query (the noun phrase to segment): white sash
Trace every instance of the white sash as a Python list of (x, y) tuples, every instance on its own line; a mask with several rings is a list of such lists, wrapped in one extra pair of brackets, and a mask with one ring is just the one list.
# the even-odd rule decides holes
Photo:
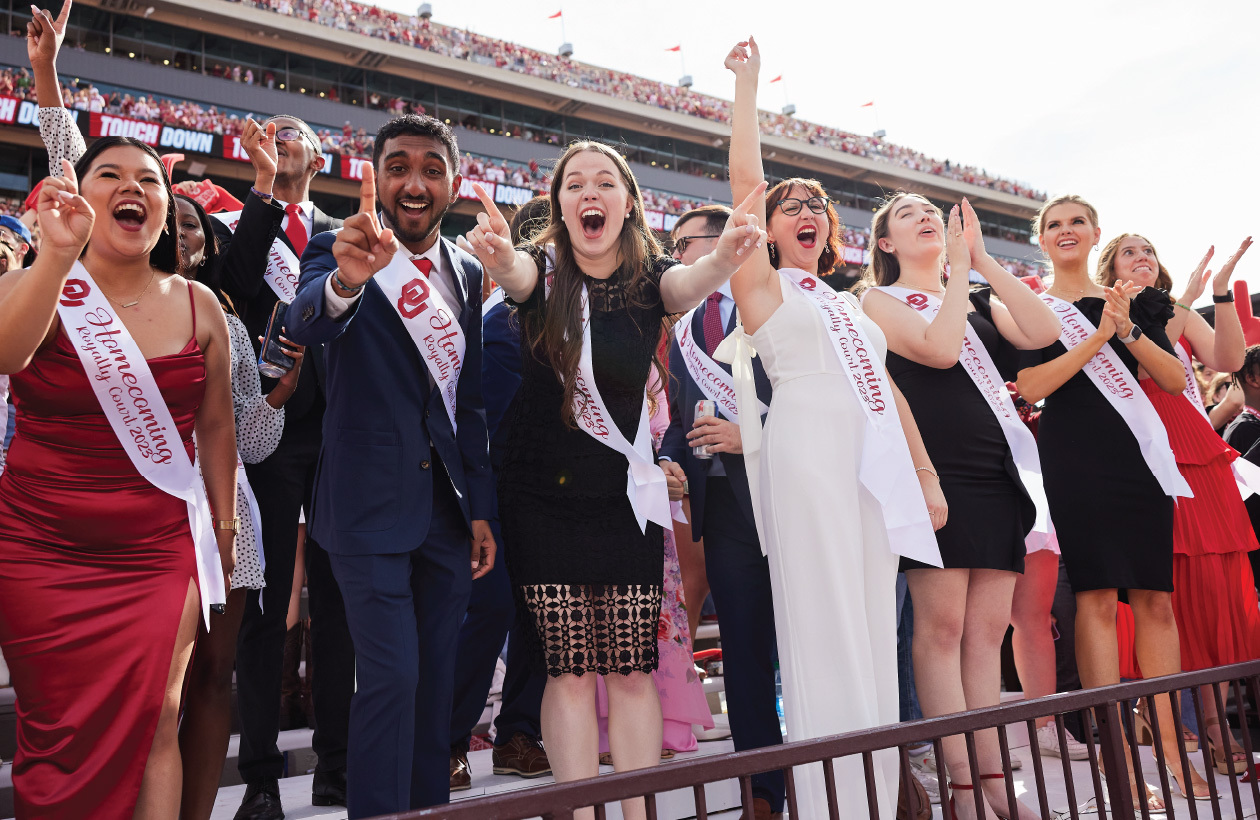
[(416, 347), (442, 397), (453, 431), (457, 431), (456, 417), (458, 381), (465, 357), (467, 341), (458, 319), (458, 311), (450, 308), (437, 287), (431, 285), (406, 254), (400, 251), (395, 253), (389, 264), (375, 275), (374, 279), (394, 308)]
[[(738, 404), (735, 385), (731, 374), (727, 373), (696, 341), (691, 327), (697, 308), (688, 312), (674, 325), (674, 334), (688, 373), (706, 397), (715, 402), (723, 415), (734, 422), (739, 423)], [(767, 413), (769, 408), (754, 395), (759, 417)]]
[[(244, 465), (238, 453), (237, 464), (237, 484), (239, 493), (245, 498), (250, 514), (256, 552), (261, 572), (265, 572), (266, 562), (263, 546), (261, 523), (261, 516), (256, 498), (248, 479)], [(260, 596), (260, 609), (262, 602), (262, 596)]]
[(860, 320), (860, 307), (816, 277), (800, 269), (784, 268), (779, 271), (818, 311), (842, 367), (866, 418), (864, 441), (859, 467), (859, 479), (880, 504), (890, 548), (894, 553), (937, 567), (942, 566), (938, 545), (905, 437), (884, 365)]
[[(1238, 487), (1244, 499), (1260, 491), (1260, 466), (1255, 465), (1240, 456), (1230, 464)], [(1182, 364), (1187, 384), (1185, 392), (1194, 407), (1199, 410), (1205, 420), (1209, 419), (1200, 393), (1190, 354), (1179, 339), (1174, 348)]]
[[(1019, 416), (1009, 392), (989, 352), (970, 323), (964, 319), (965, 334), (959, 361), (990, 407), (998, 421), (1012, 455), (1020, 478), (1036, 509), (1036, 517), (1032, 533), (1049, 534), (1049, 513), (1036, 441)], [(928, 322), (935, 320), (943, 301), (934, 295), (899, 286), (882, 286), (873, 288), (898, 298), (914, 309), (923, 313)]]
[[(1167, 431), (1149, 399), (1138, 384), (1138, 380), (1105, 343), (1100, 351), (1081, 369), (1127, 424), (1136, 439), (1146, 463), (1166, 494), (1173, 497), (1193, 497), (1192, 491), (1181, 475), (1168, 441)], [(1040, 297), (1055, 313), (1061, 324), (1060, 340), (1069, 351), (1098, 330), (1072, 303), (1046, 293), (1040, 293)]]
[(118, 320), (87, 270), (76, 260), (59, 301), (58, 314), (63, 327), (82, 364), (101, 407), (121, 445), (140, 475), (160, 490), (185, 501), (194, 544), (203, 617), (209, 630), (210, 605), (226, 603), (226, 590), (208, 502), (200, 475), (185, 450), (176, 426), (149, 367), (128, 329)]
[[(297, 256), (278, 236), (273, 242), (268, 254), (268, 264), (264, 275), (264, 279), (279, 299), (287, 304), (291, 303), (296, 294), (300, 275), (300, 265)], [(234, 233), (241, 217), (241, 211), (234, 211), (210, 214), (215, 218), (222, 222)]]

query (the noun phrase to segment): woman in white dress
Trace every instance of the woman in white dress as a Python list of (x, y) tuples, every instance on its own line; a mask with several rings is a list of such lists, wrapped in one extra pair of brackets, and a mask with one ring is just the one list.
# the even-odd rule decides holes
[[(834, 266), (839, 245), (839, 221), (817, 182), (788, 179), (766, 195), (772, 211), (766, 224), (770, 253), (758, 250), (730, 281), (748, 338), (736, 331), (735, 341), (717, 355), (735, 359), (736, 379), (745, 368), (738, 347), (754, 346), (775, 389), (765, 430), (743, 429), (744, 449), (751, 481), (756, 476), (759, 526), (769, 559), (789, 741), (797, 741), (898, 722), (895, 586), (899, 552), (940, 566), (933, 530), (945, 524), (947, 505), (909, 409), (884, 370), (885, 337), (848, 294), (836, 294), (817, 278)], [(737, 78), (729, 173), (735, 202), (746, 196), (763, 179), (756, 108), (759, 51), (753, 39), (733, 47), (724, 64)], [(835, 760), (839, 817), (867, 816), (868, 808), (861, 756)], [(821, 764), (798, 767), (794, 773), (800, 818), (829, 816)], [(898, 766), (895, 751), (875, 754), (879, 815), (892, 818), (897, 800)], [(856, 362), (845, 364), (823, 319), (818, 294), (830, 294), (832, 317), (850, 325), (841, 343)], [(753, 428), (758, 414), (739, 414)], [(749, 212), (764, 220), (764, 207)]]

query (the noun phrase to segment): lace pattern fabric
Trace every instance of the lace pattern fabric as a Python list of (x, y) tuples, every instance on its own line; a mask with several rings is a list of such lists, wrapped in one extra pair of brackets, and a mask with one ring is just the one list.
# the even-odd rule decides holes
[(530, 613), (544, 657), (547, 673), (554, 678), (564, 674), (582, 675), (588, 672), (604, 675), (654, 671), (658, 664), (657, 627), (661, 609), (662, 590), (660, 585), (590, 585), (538, 584), (519, 587), (524, 606)]

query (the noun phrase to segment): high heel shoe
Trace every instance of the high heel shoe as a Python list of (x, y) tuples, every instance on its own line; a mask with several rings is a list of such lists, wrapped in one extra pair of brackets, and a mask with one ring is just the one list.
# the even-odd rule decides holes
[[(1189, 799), (1206, 801), (1211, 799), (1210, 787), (1204, 781), (1203, 786), (1205, 790), (1203, 794), (1196, 794), (1193, 779), (1190, 780), (1190, 791), (1188, 792), (1178, 776), (1170, 766), (1164, 766), (1167, 774), (1181, 796)], [(1191, 763), (1191, 768), (1193, 771), (1193, 766)]]
[[(975, 784), (955, 784), (951, 783), (949, 800), (951, 815), (957, 818), (955, 799), (953, 792), (956, 790), (975, 790)], [(1011, 820), (1011, 814), (1009, 810), (1005, 813), (1001, 811), (999, 806), (991, 805), (988, 807), (993, 811), (995, 815), (1003, 820)], [(981, 774), (979, 780), (1000, 780), (1004, 779), (1003, 773)]]
[[(1148, 784), (1143, 783), (1146, 799), (1147, 812), (1152, 815), (1167, 815), (1167, 809), (1162, 799), (1156, 791)], [(1100, 770), (1099, 775), (1102, 791), (1104, 805), (1110, 808), (1110, 801), (1106, 774)], [(1137, 791), (1137, 784), (1130, 773), (1130, 781), (1131, 797), (1136, 809), (1141, 801)]]
[[(1209, 750), (1215, 770), (1224, 775), (1231, 776), (1246, 773), (1248, 764), (1244, 748), (1233, 739), (1227, 723), (1223, 725), (1218, 716), (1206, 720), (1206, 729), (1203, 740)], [(1213, 741), (1210, 735), (1210, 729), (1214, 726), (1220, 726), (1220, 733), (1225, 745), (1229, 748), (1228, 752), (1218, 747), (1217, 743)]]
[[(1154, 742), (1154, 732), (1142, 706), (1134, 710), (1134, 716), (1135, 732), (1138, 745), (1145, 746), (1151, 746)], [(1188, 729), (1183, 727), (1182, 734), (1187, 753), (1197, 752), (1199, 748), (1199, 738)]]

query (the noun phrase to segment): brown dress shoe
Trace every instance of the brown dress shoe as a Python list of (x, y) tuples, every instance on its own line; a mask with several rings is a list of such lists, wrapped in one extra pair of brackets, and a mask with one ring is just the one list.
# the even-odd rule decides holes
[(539, 741), (519, 732), (513, 734), (506, 744), (495, 746), (492, 753), (493, 773), (518, 775), (524, 778), (533, 778), (550, 774), (552, 770), (545, 751)]
[(467, 790), (471, 789), (471, 772), (466, 751), (452, 749), (450, 760), (450, 792)]
[(753, 814), (751, 818), (745, 813), (741, 816), (741, 820), (783, 820), (783, 812), (773, 812), (770, 804), (767, 800), (760, 798), (754, 798), (753, 803)]

